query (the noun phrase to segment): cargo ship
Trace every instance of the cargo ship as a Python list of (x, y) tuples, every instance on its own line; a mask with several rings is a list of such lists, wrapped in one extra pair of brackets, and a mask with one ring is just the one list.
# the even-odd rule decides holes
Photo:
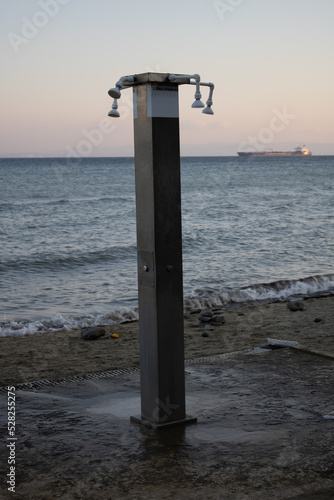
[(238, 152), (238, 155), (242, 157), (254, 157), (252, 156), (261, 157), (283, 157), (287, 156), (290, 157), (311, 156), (312, 152), (307, 149), (305, 145), (303, 147), (299, 146), (300, 147), (296, 147), (294, 151), (278, 151), (270, 150), (266, 151), (244, 152)]

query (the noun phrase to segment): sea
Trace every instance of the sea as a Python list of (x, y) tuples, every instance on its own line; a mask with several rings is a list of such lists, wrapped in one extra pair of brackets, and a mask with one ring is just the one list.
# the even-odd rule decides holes
[[(22, 335), (71, 329), (94, 325), (110, 325), (138, 319), (135, 181), (134, 158), (22, 158), (0, 159), (0, 336)], [(334, 230), (334, 156), (259, 158), (241, 158), (237, 157), (181, 157), (184, 308), (185, 312), (208, 307), (289, 300), (334, 293)]]

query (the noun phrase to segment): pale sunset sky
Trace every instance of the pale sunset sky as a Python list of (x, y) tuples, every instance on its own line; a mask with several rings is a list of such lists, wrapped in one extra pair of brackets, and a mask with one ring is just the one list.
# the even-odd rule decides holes
[[(0, 0), (1, 55), (2, 59), (0, 157), (47, 156), (133, 156), (133, 140), (132, 89), (125, 90), (119, 103), (120, 119), (107, 118), (112, 102), (107, 92), (122, 75), (148, 72), (200, 74), (203, 81), (215, 83), (213, 103), (214, 116), (204, 115), (192, 107), (194, 86), (180, 87), (180, 126), (182, 155), (235, 155), (240, 148), (246, 149), (255, 142), (264, 148), (292, 148), (304, 144), (316, 154), (334, 154), (334, 0), (168, 0), (131, 0), (127, 1), (95, 0)], [(207, 89), (203, 89), (203, 101), (207, 100)]]

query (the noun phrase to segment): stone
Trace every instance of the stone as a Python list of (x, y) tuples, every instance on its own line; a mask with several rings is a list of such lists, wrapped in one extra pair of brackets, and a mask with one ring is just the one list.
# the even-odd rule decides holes
[(289, 310), (294, 312), (297, 311), (303, 311), (304, 309), (304, 304), (300, 301), (295, 301), (291, 302), (288, 302), (287, 307)]
[(212, 316), (203, 315), (201, 314), (198, 318), (199, 322), (206, 323), (210, 322), (212, 320)]
[(323, 321), (322, 318), (317, 317), (317, 318), (314, 319), (315, 324), (316, 323), (319, 323)]
[(208, 331), (214, 331), (214, 327), (210, 324), (206, 324), (208, 325), (205, 325), (205, 330)]
[(211, 321), (211, 323), (223, 324), (226, 323), (226, 320), (224, 316), (214, 316)]
[(196, 314), (201, 313), (201, 309), (193, 309), (189, 311), (189, 314)]
[(203, 316), (213, 317), (213, 315), (214, 315), (212, 311), (208, 310), (203, 310), (202, 313)]
[(207, 331), (203, 331), (205, 332), (202, 332), (202, 337), (209, 337), (209, 333)]
[(100, 327), (96, 326), (98, 327), (94, 327), (82, 328), (81, 333), (81, 338), (84, 340), (95, 340), (105, 335), (106, 334), (106, 330), (104, 328)]

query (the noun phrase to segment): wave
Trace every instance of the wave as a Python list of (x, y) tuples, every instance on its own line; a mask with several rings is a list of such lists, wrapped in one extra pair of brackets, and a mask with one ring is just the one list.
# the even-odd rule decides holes
[(94, 313), (81, 316), (70, 316), (56, 314), (49, 318), (44, 320), (34, 321), (5, 321), (0, 321), (0, 337), (13, 336), (21, 336), (29, 334), (42, 333), (49, 333), (59, 331), (63, 331), (78, 330), (82, 328), (93, 326), (105, 326), (118, 324), (138, 320), (138, 311), (127, 308), (124, 308), (119, 310), (108, 313)]
[(105, 249), (92, 251), (80, 252), (77, 251), (66, 254), (58, 254), (48, 253), (34, 254), (29, 256), (10, 258), (10, 257), (0, 263), (0, 272), (4, 272), (10, 269), (14, 269), (41, 270), (46, 269), (54, 271), (59, 268), (70, 268), (111, 261), (116, 261), (130, 256), (135, 258), (136, 254), (136, 245), (115, 246)]
[[(198, 290), (184, 299), (184, 312), (188, 313), (200, 309), (218, 307), (232, 307), (236, 305), (293, 300), (299, 298), (319, 297), (329, 295), (334, 295), (334, 274), (312, 276), (295, 280), (281, 280), (273, 282), (256, 284), (232, 290)], [(0, 321), (0, 337), (13, 336), (20, 336), (30, 334), (72, 330), (92, 326), (108, 326), (138, 320), (138, 309), (124, 308), (106, 313), (99, 313), (71, 316), (56, 314), (50, 318), (38, 321), (30, 321), (24, 320), (20, 321), (6, 320)]]
[(101, 203), (111, 203), (115, 204), (126, 203), (132, 202), (130, 203), (135, 204), (135, 194), (106, 196), (74, 197), (50, 198), (50, 194), (38, 193), (27, 199), (20, 199), (8, 201), (0, 201), (0, 210), (11, 209), (18, 207), (20, 208), (38, 204), (49, 205), (54, 206), (68, 204), (76, 205), (81, 204), (85, 206), (89, 205), (93, 205)]
[(185, 298), (185, 310), (188, 312), (198, 309), (209, 308), (219, 306), (231, 306), (243, 303), (281, 301), (307, 297), (328, 295), (334, 293), (334, 274), (329, 274), (325, 275), (319, 275), (293, 280), (282, 280), (266, 283), (255, 284), (231, 290), (226, 289), (218, 290), (196, 290), (192, 295)]

